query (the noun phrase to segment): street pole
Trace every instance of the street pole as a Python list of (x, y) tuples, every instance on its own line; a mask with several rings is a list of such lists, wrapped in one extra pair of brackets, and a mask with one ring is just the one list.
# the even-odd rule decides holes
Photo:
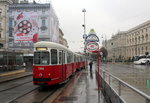
[(85, 14), (86, 10), (85, 7), (82, 11), (84, 14), (84, 24), (82, 25), (84, 28), (84, 34), (86, 34), (86, 30), (85, 19)]
[[(82, 11), (84, 14), (84, 24), (82, 26), (84, 29), (84, 34), (82, 35), (86, 35), (86, 29), (85, 18), (85, 14), (86, 10), (85, 7)], [(84, 37), (84, 51), (86, 58), (86, 65), (88, 64), (87, 60), (86, 49), (86, 37)], [(87, 70), (87, 66), (86, 67)]]
[(98, 59), (97, 57), (98, 61), (97, 59), (98, 63), (98, 94), (100, 91), (100, 54), (99, 56), (100, 51), (98, 49), (97, 54)]

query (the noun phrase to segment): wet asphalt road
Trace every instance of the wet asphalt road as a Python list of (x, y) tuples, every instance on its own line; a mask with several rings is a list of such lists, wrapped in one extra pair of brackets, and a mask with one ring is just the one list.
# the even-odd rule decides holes
[[(146, 66), (147, 65), (139, 65), (129, 64), (113, 63), (109, 63), (105, 64), (101, 63), (101, 69), (103, 69), (117, 77), (122, 80), (126, 82), (134, 87), (147, 94), (148, 95), (150, 95), (150, 65)], [(123, 92), (122, 93), (123, 97), (128, 99), (128, 102), (126, 103), (146, 103), (144, 102), (145, 100), (129, 89), (125, 87), (122, 87)], [(116, 83), (114, 87), (114, 88), (118, 88), (118, 84)]]
[(150, 81), (150, 64), (149, 66), (143, 65), (139, 65), (129, 64), (131, 65), (127, 64), (129, 65), (125, 64), (101, 64), (101, 68), (105, 70), (106, 70), (111, 73), (117, 77), (118, 77), (126, 82), (139, 89), (145, 93), (149, 95), (150, 95), (150, 84), (147, 83)]

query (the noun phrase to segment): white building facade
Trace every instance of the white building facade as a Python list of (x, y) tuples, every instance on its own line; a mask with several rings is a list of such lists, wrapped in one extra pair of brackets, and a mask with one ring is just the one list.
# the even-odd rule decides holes
[(52, 7), (51, 4), (48, 3), (44, 4), (40, 4), (33, 2), (35, 3), (26, 3), (14, 4), (9, 6), (9, 48), (14, 49), (14, 48), (19, 49), (25, 48), (28, 49), (32, 49), (35, 42), (42, 41), (50, 41), (54, 42), (59, 43), (59, 22), (57, 16), (56, 16)]
[(126, 49), (126, 45), (125, 47), (126, 41), (126, 32), (124, 31), (125, 32), (121, 31), (123, 32), (118, 32), (116, 35), (112, 36), (113, 37), (109, 40), (103, 42), (102, 45), (107, 49), (108, 53), (108, 60), (115, 60), (119, 61), (124, 60), (126, 56), (126, 51), (125, 53)]
[[(109, 59), (113, 60), (117, 60), (119, 58), (123, 60), (132, 60), (133, 58), (133, 57), (137, 56), (146, 55), (150, 54), (150, 20), (148, 21), (147, 21), (133, 28), (128, 30), (129, 31), (119, 33), (113, 36), (112, 37), (110, 40), (108, 40), (105, 42), (103, 42), (103, 46), (108, 50), (108, 59), (111, 60)], [(107, 46), (106, 43), (106, 42), (107, 42)]]
[(126, 40), (126, 45), (127, 51), (126, 49), (127, 58), (130, 58), (134, 56), (138, 56), (148, 54), (150, 53), (150, 20), (148, 21), (147, 21), (127, 31)]

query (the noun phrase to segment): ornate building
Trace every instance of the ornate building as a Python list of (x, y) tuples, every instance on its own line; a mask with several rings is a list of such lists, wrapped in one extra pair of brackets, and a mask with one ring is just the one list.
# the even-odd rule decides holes
[(59, 28), (59, 43), (67, 47), (68, 48), (69, 47), (68, 44), (67, 40), (63, 37), (64, 35), (63, 31)]
[(148, 54), (150, 53), (150, 20), (148, 21), (143, 23), (127, 31), (126, 40), (126, 54), (129, 54), (125, 57), (130, 58), (134, 56), (136, 56)]
[(126, 57), (126, 53), (124, 52), (126, 48), (125, 45), (126, 37), (125, 39), (126, 32), (118, 32), (116, 35), (112, 36), (112, 38), (110, 40), (106, 41), (104, 41), (102, 45), (107, 49), (108, 53), (108, 59), (111, 60), (119, 60), (117, 61), (124, 59)]
[(0, 49), (6, 49), (4, 50), (8, 49), (8, 23), (7, 25), (8, 21), (8, 16), (7, 12), (9, 7), (9, 5), (13, 3), (11, 0), (0, 0)]
[(107, 40), (107, 46), (104, 41), (102, 45), (106, 48), (107, 48), (108, 52), (108, 59), (116, 60), (120, 59), (121, 60), (126, 60), (131, 59), (135, 56), (145, 55), (150, 53), (150, 20), (148, 21), (147, 21), (125, 32), (120, 32), (117, 34), (113, 36), (112, 37), (110, 40)]
[(50, 3), (40, 4), (35, 2), (31, 3), (28, 2), (28, 0), (23, 0), (25, 1), (20, 1), (20, 3), (13, 3), (13, 4), (9, 6), (9, 48), (12, 49), (18, 50), (21, 49), (32, 50), (33, 46), (34, 43), (38, 41), (50, 41), (59, 43), (59, 22), (57, 16), (56, 16), (54, 11), (53, 8)]

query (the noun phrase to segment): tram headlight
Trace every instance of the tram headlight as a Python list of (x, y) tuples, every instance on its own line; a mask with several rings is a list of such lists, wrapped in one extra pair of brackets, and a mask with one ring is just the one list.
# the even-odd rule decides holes
[(39, 74), (40, 79), (43, 75), (42, 73), (39, 73)]

